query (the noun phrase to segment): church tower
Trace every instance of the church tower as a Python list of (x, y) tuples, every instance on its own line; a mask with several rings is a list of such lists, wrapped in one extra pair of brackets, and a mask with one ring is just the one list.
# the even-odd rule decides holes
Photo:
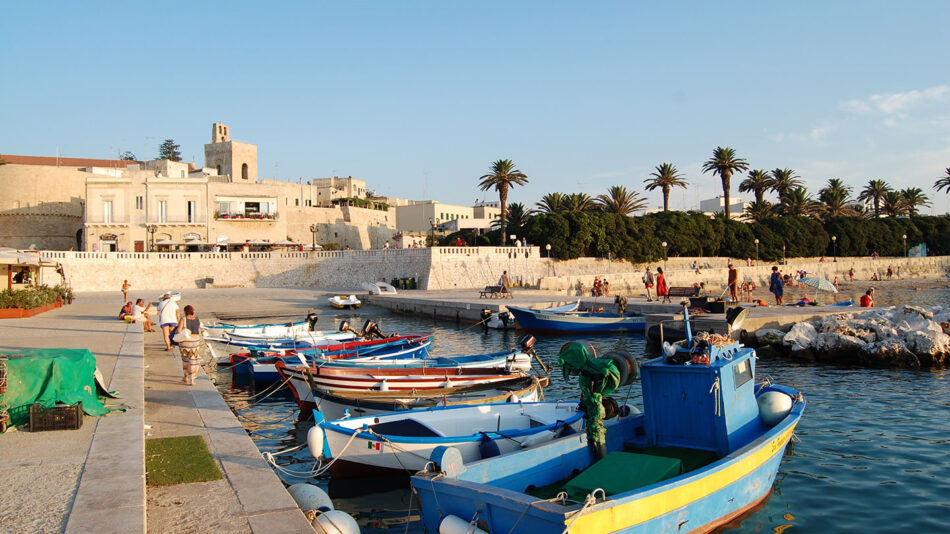
[(230, 140), (229, 127), (222, 123), (214, 123), (212, 129), (212, 138), (211, 143), (204, 146), (205, 156), (205, 167), (213, 168), (219, 176), (228, 176), (230, 182), (249, 183), (256, 183), (258, 178), (257, 173), (257, 146)]

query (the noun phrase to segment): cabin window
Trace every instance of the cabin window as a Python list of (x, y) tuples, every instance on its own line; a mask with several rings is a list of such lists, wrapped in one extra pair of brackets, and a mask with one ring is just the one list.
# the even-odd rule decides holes
[(734, 372), (735, 388), (738, 390), (741, 386), (753, 379), (750, 361), (747, 359), (737, 363), (734, 368)]

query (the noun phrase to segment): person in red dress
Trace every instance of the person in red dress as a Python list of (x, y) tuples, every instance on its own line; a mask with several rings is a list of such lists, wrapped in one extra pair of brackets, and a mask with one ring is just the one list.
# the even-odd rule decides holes
[(665, 280), (665, 276), (662, 267), (657, 267), (657, 274), (655, 278), (656, 286), (656, 291), (657, 297), (660, 302), (671, 302), (669, 295), (669, 291), (668, 286)]

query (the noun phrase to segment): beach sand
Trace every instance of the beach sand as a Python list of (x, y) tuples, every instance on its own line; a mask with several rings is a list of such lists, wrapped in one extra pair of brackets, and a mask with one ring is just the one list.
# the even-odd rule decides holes
[[(936, 291), (950, 294), (950, 285), (946, 278), (914, 278), (900, 280), (896, 279), (879, 281), (857, 280), (850, 282), (839, 277), (839, 294), (817, 291), (818, 302), (828, 304), (847, 300), (852, 297), (856, 306), (860, 298), (869, 288), (875, 288), (875, 307), (883, 307), (912, 303), (912, 301), (938, 301), (942, 299), (930, 299)], [(785, 286), (784, 303), (795, 303), (806, 296), (810, 299), (815, 299), (816, 289), (806, 286), (800, 287), (796, 286)], [(776, 301), (766, 285), (757, 287), (752, 293), (752, 300), (762, 300), (772, 306)]]

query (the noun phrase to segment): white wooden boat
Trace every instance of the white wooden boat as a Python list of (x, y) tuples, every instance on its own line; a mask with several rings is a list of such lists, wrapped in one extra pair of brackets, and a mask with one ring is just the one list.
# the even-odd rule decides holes
[(361, 301), (355, 296), (357, 295), (337, 295), (333, 296), (328, 299), (331, 306), (337, 309), (356, 309), (361, 307)]
[(375, 283), (365, 282), (360, 285), (364, 289), (371, 295), (396, 295), (397, 292), (395, 287), (385, 282), (373, 282)]
[(273, 337), (287, 337), (299, 332), (313, 331), (317, 321), (317, 315), (311, 312), (304, 320), (279, 323), (267, 323), (240, 325), (224, 322), (219, 323), (203, 324), (204, 331), (206, 336), (220, 337), (225, 333), (235, 333), (247, 336), (256, 334)]

